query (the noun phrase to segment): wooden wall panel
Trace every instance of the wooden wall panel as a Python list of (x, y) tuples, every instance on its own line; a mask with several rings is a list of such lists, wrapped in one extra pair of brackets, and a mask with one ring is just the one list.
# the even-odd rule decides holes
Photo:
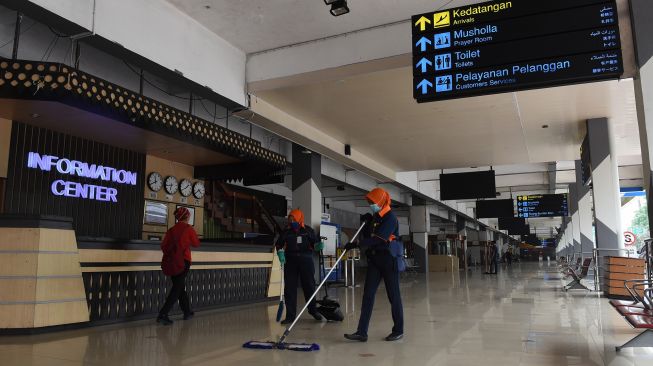
[(30, 328), (82, 322), (88, 321), (88, 309), (76, 240), (74, 231), (63, 229), (25, 228), (6, 228), (0, 228), (0, 293), (0, 328)]
[[(13, 122), (8, 174), (4, 206), (5, 213), (51, 215), (73, 217), (74, 225), (77, 236), (104, 237), (134, 239), (140, 239), (142, 230), (144, 195), (145, 156), (138, 153), (28, 125), (21, 123)], [(137, 173), (137, 182), (136, 186), (122, 184), (62, 174), (53, 169), (49, 172), (27, 168), (28, 152), (34, 152), (131, 171)], [(57, 179), (114, 188), (118, 189), (118, 202), (104, 202), (95, 200), (55, 196), (51, 191), (51, 183)]]
[(167, 226), (158, 226), (159, 229), (152, 225), (143, 225), (143, 239), (147, 239), (150, 235), (161, 236), (156, 233), (166, 231), (175, 224), (174, 211), (178, 205), (193, 207), (195, 212), (195, 218), (194, 227), (198, 235), (202, 238), (204, 229), (203, 221), (204, 199), (196, 199), (192, 194), (188, 197), (183, 197), (178, 190), (174, 195), (168, 195), (164, 188), (157, 192), (151, 191), (147, 184), (147, 176), (153, 172), (157, 172), (162, 175), (164, 181), (167, 176), (174, 176), (179, 183), (183, 179), (187, 179), (194, 183), (199, 181), (194, 178), (194, 167), (176, 162), (149, 155), (146, 156), (146, 169), (144, 187), (144, 196), (147, 200), (165, 203), (168, 205), (168, 221)]
[(0, 178), (6, 178), (8, 169), (9, 156), (11, 137), (12, 121), (0, 118)]
[(34, 328), (34, 304), (12, 304), (10, 305), (4, 305), (0, 306), (1, 313), (0, 316), (0, 329), (29, 328)]

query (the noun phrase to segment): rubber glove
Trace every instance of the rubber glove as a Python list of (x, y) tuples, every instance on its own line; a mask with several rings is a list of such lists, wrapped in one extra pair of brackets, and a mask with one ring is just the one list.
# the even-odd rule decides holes
[(361, 216), (361, 223), (365, 222), (368, 226), (373, 220), (373, 215), (369, 213), (367, 213)]
[(284, 266), (286, 261), (285, 252), (284, 250), (278, 250), (277, 253), (281, 266)]
[(325, 244), (324, 246), (324, 242), (320, 241), (321, 242), (316, 243), (314, 248), (316, 252), (320, 252), (320, 251), (324, 250)]

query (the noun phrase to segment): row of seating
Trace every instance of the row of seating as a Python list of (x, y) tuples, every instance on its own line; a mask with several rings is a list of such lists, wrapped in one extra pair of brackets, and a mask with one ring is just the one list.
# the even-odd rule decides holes
[(571, 289), (578, 290), (585, 290), (590, 291), (590, 289), (581, 283), (581, 280), (585, 279), (588, 275), (592, 260), (592, 258), (586, 258), (583, 260), (582, 258), (578, 257), (575, 263), (571, 263), (562, 262), (559, 267), (560, 271), (566, 278), (571, 277), (572, 281), (563, 287), (563, 291), (567, 291)]
[(625, 287), (632, 299), (628, 300), (610, 300), (610, 303), (621, 316), (633, 327), (637, 329), (644, 329), (644, 331), (637, 336), (621, 346), (616, 347), (617, 352), (624, 348), (643, 347), (653, 347), (653, 286), (653, 282), (646, 280), (629, 280), (625, 282)]

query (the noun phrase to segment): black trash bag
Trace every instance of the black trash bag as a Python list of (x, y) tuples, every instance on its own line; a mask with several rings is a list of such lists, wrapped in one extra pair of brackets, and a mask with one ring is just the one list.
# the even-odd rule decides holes
[(340, 304), (336, 301), (326, 297), (321, 300), (318, 300), (317, 303), (318, 304), (317, 311), (325, 318), (329, 321), (335, 321), (340, 322), (344, 320), (344, 316), (340, 308)]

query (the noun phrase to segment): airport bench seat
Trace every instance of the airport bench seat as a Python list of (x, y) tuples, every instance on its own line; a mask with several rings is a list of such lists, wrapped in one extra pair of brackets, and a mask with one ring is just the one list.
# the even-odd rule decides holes
[(572, 277), (572, 281), (568, 284), (563, 287), (563, 291), (567, 291), (571, 289), (584, 290), (590, 291), (591, 290), (581, 283), (581, 279), (582, 280), (587, 277), (590, 267), (593, 258), (585, 258), (580, 269), (580, 273), (578, 273), (578, 270), (571, 267), (568, 268), (568, 274)]
[[(643, 347), (653, 347), (653, 311), (652, 309), (629, 306), (612, 306), (620, 313), (633, 328), (638, 329), (644, 329), (644, 331), (634, 338), (624, 344), (624, 345), (615, 347), (617, 352), (624, 348)], [(642, 299), (644, 304), (651, 304), (651, 295), (653, 295), (653, 288), (648, 288), (644, 290), (644, 295)]]
[[(645, 315), (640, 315), (630, 314), (625, 316), (627, 320), (634, 328), (639, 329), (653, 329), (653, 316)], [(653, 344), (650, 345), (653, 346)]]
[(646, 306), (641, 303), (641, 302), (634, 300), (610, 300), (609, 302), (614, 308), (623, 307), (634, 307), (642, 309), (646, 309)]
[(623, 316), (632, 315), (637, 315), (648, 316), (653, 317), (653, 310), (635, 307), (634, 307), (622, 306), (624, 307), (619, 307), (615, 309)]

